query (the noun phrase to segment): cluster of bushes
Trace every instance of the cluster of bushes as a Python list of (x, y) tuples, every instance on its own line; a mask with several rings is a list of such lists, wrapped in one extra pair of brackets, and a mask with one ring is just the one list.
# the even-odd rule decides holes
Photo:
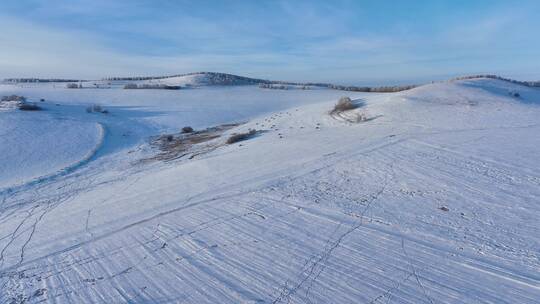
[(328, 87), (332, 84), (325, 83), (321, 83), (307, 82), (303, 83), (299, 82), (279, 81), (261, 80), (261, 83), (279, 85), (285, 85), (301, 87), (305, 87), (309, 88), (310, 86), (321, 87)]
[(72, 83), (68, 83), (67, 85), (66, 83), (66, 88), (70, 89), (74, 89), (83, 88), (82, 84)]
[(131, 83), (129, 83), (125, 85), (124, 88), (125, 89), (137, 89), (139, 88), (137, 84)]
[(26, 101), (26, 97), (17, 95), (10, 95), (8, 96), (3, 96), (1, 99), (1, 101), (13, 101), (24, 102)]
[(341, 97), (335, 105), (333, 110), (332, 111), (333, 113), (337, 112), (341, 112), (354, 109), (357, 107), (349, 97)]
[(309, 86), (305, 85), (288, 85), (280, 84), (264, 83), (260, 83), (259, 86), (259, 88), (268, 89), (274, 89), (283, 90), (296, 89), (307, 90), (311, 89)]
[(160, 84), (142, 84), (138, 85), (133, 83), (129, 83), (124, 86), (124, 89), (157, 89), (174, 90), (178, 90), (182, 88), (179, 86)]
[(366, 87), (348, 86), (334, 85), (330, 84), (325, 87), (327, 87), (333, 89), (346, 91), (361, 92), (372, 92), (387, 93), (398, 92), (412, 89), (418, 86), (416, 85), (393, 86), (371, 87)]
[(279, 85), (267, 83), (260, 83), (258, 88), (271, 89), (288, 90), (290, 87), (286, 85)]
[(511, 91), (510, 93), (509, 91), (509, 95), (516, 98), (520, 98), (521, 97), (520, 93), (515, 91)]
[(107, 114), (108, 112), (108, 110), (104, 109), (102, 106), (95, 104), (86, 108), (86, 112), (89, 113), (100, 113)]
[(230, 74), (220, 73), (203, 72), (198, 74), (207, 75), (207, 84), (212, 85), (245, 85), (258, 84), (266, 81), (261, 79), (257, 79), (240, 76)]
[(242, 141), (246, 140), (254, 136), (257, 132), (256, 130), (252, 129), (247, 132), (243, 133), (237, 133), (232, 135), (228, 138), (226, 142), (227, 144), (231, 144)]
[(294, 82), (272, 81), (262, 81), (259, 85), (260, 88), (281, 89), (288, 89), (287, 86), (296, 86), (302, 89), (310, 89), (311, 86), (318, 87), (323, 87), (338, 90), (358, 92), (398, 92), (408, 90), (417, 87), (418, 85), (387, 86), (376, 87), (362, 86), (349, 86), (337, 85), (326, 83), (300, 83)]
[(181, 129), (181, 133), (185, 134), (194, 132), (194, 129), (193, 128), (189, 126), (186, 126)]
[(10, 96), (5, 96), (1, 97), (0, 101), (3, 102), (15, 102), (16, 107), (20, 110), (27, 111), (37, 111), (42, 109), (34, 103), (28, 103), (26, 97), (17, 95), (8, 95)]

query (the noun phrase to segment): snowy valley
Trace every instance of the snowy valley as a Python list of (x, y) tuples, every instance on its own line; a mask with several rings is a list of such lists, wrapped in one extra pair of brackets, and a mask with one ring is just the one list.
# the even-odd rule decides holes
[[(179, 90), (125, 90), (126, 80), (106, 80), (99, 86), (89, 84), (80, 89), (67, 89), (64, 83), (0, 83), (0, 96), (18, 95), (39, 106), (42, 111), (20, 111), (13, 107), (0, 108), (0, 303), (540, 303), (540, 89), (491, 78), (466, 79), (434, 83), (395, 93), (348, 92), (325, 88), (277, 90), (259, 87), (256, 83), (220, 87), (198, 74), (158, 80), (161, 84), (187, 86)], [(341, 96), (350, 96), (354, 106), (349, 110), (331, 112)], [(226, 143), (233, 134), (251, 134), (240, 142)], [(185, 126), (193, 127), (195, 135), (180, 132)]]

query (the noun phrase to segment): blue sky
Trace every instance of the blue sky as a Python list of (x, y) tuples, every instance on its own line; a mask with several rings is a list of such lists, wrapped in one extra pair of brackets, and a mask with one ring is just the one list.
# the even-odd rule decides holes
[(455, 0), (407, 1), (279, 1), (211, 1), (133, 0), (129, 1), (83, 0), (62, 1), (58, 0), (1, 0), (0, 5), (0, 77), (70, 77), (97, 78), (112, 76), (176, 74), (197, 71), (217, 71), (271, 79), (303, 81), (321, 81), (351, 84), (420, 82), (473, 73), (494, 73), (521, 79), (540, 79), (540, 41), (538, 31), (540, 27), (540, 1)]

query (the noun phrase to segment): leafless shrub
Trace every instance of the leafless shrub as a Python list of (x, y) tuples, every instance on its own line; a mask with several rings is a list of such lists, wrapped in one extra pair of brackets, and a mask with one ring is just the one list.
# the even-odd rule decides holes
[(15, 101), (24, 102), (26, 101), (26, 97), (22, 96), (14, 95), (11, 95), (7, 96), (3, 96), (1, 99), (1, 101)]
[(67, 85), (66, 83), (66, 88), (71, 89), (76, 89), (82, 87), (76, 83), (68, 83)]
[(354, 109), (356, 108), (356, 106), (349, 97), (341, 97), (334, 107), (334, 108), (332, 111), (332, 113), (342, 112)]
[(94, 104), (86, 108), (86, 112), (89, 113), (102, 113), (107, 114), (108, 112), (108, 111), (104, 109), (99, 105)]
[(129, 83), (125, 85), (124, 88), (125, 89), (138, 89), (138, 85), (134, 83)]
[(227, 144), (231, 144), (242, 141), (246, 140), (255, 135), (257, 132), (257, 131), (253, 129), (248, 132), (234, 134), (229, 137), (226, 142)]

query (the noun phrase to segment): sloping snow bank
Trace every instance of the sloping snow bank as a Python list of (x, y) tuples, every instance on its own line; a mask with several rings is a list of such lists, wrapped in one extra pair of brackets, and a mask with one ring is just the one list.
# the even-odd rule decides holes
[(0, 159), (0, 189), (21, 185), (36, 179), (41, 180), (73, 168), (90, 159), (101, 145), (104, 137), (104, 128), (98, 123), (55, 119), (46, 113), (40, 112), (32, 113), (15, 111), (2, 113), (0, 117)]

